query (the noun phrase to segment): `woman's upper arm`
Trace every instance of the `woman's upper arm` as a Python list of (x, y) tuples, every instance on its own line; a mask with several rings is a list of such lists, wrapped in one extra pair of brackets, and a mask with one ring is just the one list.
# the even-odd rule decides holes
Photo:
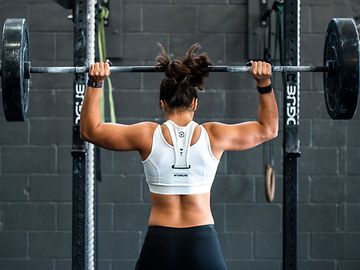
[(275, 137), (267, 128), (256, 121), (250, 121), (237, 124), (225, 124), (217, 122), (212, 122), (204, 124), (204, 128), (205, 127), (209, 135), (213, 151), (224, 151), (228, 150), (232, 151), (243, 150), (249, 149)]
[(102, 123), (95, 128), (92, 133), (84, 137), (83, 139), (90, 142), (102, 147), (110, 150), (123, 151), (129, 151), (133, 150), (142, 151), (149, 146), (151, 147), (152, 135), (157, 125), (156, 123), (150, 122), (142, 122), (138, 123), (129, 125), (113, 123)]

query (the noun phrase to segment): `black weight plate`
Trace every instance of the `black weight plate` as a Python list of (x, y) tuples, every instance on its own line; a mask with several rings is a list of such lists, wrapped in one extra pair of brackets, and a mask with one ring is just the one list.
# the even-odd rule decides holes
[(10, 18), (5, 21), (2, 36), (3, 45), (2, 54), (2, 88), (4, 111), (5, 116), (7, 121), (25, 121), (28, 107), (28, 102), (30, 81), (29, 74), (25, 75), (24, 68), (25, 62), (29, 62), (30, 57), (29, 48), (29, 41), (28, 28), (25, 19), (21, 18)]
[(358, 101), (359, 85), (359, 38), (355, 22), (351, 19), (347, 18), (335, 18), (330, 21), (328, 27), (325, 41), (324, 58), (324, 65), (329, 65), (333, 67), (331, 71), (324, 73), (324, 90), (326, 105), (329, 116), (333, 119), (351, 119), (356, 111)]

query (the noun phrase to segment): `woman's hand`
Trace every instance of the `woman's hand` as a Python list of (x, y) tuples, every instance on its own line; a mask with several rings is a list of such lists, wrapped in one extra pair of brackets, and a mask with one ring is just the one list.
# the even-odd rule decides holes
[(271, 64), (267, 63), (268, 62), (256, 61), (251, 61), (252, 65), (251, 66), (250, 73), (254, 78), (256, 80), (258, 88), (259, 87), (266, 87), (270, 85), (271, 84), (272, 68)]
[(110, 77), (110, 67), (108, 62), (102, 63), (101, 63), (98, 62), (91, 65), (90, 66), (88, 74), (89, 80), (96, 82), (103, 82), (109, 75)]

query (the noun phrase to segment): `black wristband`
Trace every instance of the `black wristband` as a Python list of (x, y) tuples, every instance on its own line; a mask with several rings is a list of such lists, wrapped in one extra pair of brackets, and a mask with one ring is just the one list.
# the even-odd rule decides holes
[(103, 83), (101, 82), (91, 81), (93, 80), (89, 79), (87, 85), (89, 86), (87, 87), (98, 88), (102, 88)]
[(260, 95), (261, 94), (266, 94), (271, 92), (272, 90), (272, 84), (268, 85), (270, 86), (262, 87), (257, 87), (257, 89)]

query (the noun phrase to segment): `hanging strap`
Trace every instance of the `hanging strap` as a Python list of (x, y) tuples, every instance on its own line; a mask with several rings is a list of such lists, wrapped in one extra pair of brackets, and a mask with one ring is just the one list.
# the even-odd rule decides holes
[(191, 165), (188, 162), (189, 149), (191, 142), (192, 137), (197, 124), (192, 121), (186, 126), (179, 126), (170, 120), (169, 120), (164, 123), (168, 128), (170, 135), (172, 139), (175, 157), (175, 164), (171, 166), (174, 169), (190, 169)]

